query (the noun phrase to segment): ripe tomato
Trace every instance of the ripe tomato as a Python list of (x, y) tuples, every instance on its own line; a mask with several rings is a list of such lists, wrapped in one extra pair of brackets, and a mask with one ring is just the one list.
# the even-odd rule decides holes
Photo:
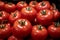
[(50, 25), (51, 21), (52, 23), (53, 16), (53, 12), (47, 9), (43, 9), (45, 10), (41, 10), (37, 15), (37, 18), (38, 22), (42, 24), (42, 25), (46, 25), (44, 26)]
[(17, 10), (13, 12), (12, 11), (9, 17), (9, 21), (12, 23), (14, 23), (14, 21), (22, 17), (21, 16), (21, 15), (19, 11)]
[(29, 7), (30, 6), (34, 8), (36, 8), (37, 2), (38, 1), (32, 1), (29, 3)]
[(60, 38), (60, 24), (59, 23), (55, 23), (51, 25), (48, 27), (48, 29), (49, 35), (53, 38)]
[(43, 1), (39, 3), (36, 5), (36, 10), (39, 11), (43, 9), (49, 9), (50, 7), (50, 3), (47, 1)]
[(31, 35), (33, 39), (42, 40), (46, 39), (47, 35), (48, 35), (47, 31), (45, 27), (41, 25), (36, 25), (34, 26), (33, 26)]
[(21, 2), (18, 2), (16, 6), (18, 10), (20, 10), (28, 5), (26, 2), (23, 1), (19, 1)]
[(55, 9), (51, 11), (53, 11), (53, 16), (54, 14), (53, 19), (55, 21), (57, 21), (59, 17), (59, 11)]
[(4, 2), (0, 1), (0, 10), (4, 10), (4, 4), (5, 6)]
[(4, 40), (2, 39), (0, 39), (0, 40)]
[(11, 29), (9, 24), (0, 24), (0, 38), (4, 38), (2, 39), (9, 37), (11, 33)]
[(12, 36), (9, 37), (8, 40), (22, 40), (24, 39), (16, 38), (16, 37), (12, 35)]
[(23, 38), (27, 36), (31, 33), (32, 26), (30, 22), (28, 20), (24, 19), (19, 19), (14, 22), (12, 33), (13, 31), (13, 35), (19, 38), (21, 38), (19, 37)]
[(4, 11), (0, 11), (0, 22), (3, 20), (8, 19), (9, 15), (8, 13)]
[(11, 3), (7, 3), (6, 5), (5, 3), (5, 10), (8, 12), (12, 12), (16, 10), (16, 8), (15, 4)]
[(36, 11), (33, 7), (27, 6), (28, 7), (24, 7), (21, 11), (22, 18), (28, 19), (29, 21), (33, 21), (35, 19), (37, 11), (36, 13)]

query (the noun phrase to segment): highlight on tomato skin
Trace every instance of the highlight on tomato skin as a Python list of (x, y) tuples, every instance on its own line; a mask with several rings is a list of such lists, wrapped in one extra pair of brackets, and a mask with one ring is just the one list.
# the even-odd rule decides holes
[(40, 25), (34, 25), (32, 29), (31, 36), (33, 39), (41, 40), (45, 40), (46, 39), (48, 35), (48, 31), (47, 30), (44, 26)]
[(24, 1), (21, 1), (17, 3), (16, 6), (17, 9), (20, 10), (25, 7), (29, 5)]
[(43, 2), (39, 2), (36, 6), (36, 10), (39, 12), (41, 10), (45, 9), (49, 9), (51, 5), (50, 5), (49, 1), (41, 1)]
[(10, 36), (11, 34), (11, 28), (9, 24), (0, 24), (0, 38), (4, 39)]
[(6, 3), (4, 7), (5, 9), (5, 11), (10, 12), (8, 13), (15, 11), (16, 9), (16, 5), (12, 3)]
[(28, 6), (23, 8), (22, 7), (21, 14), (22, 18), (27, 19), (31, 22), (36, 18), (37, 11), (32, 7)]
[(31, 23), (26, 19), (19, 19), (15, 21), (13, 25), (13, 30), (12, 31), (13, 35), (19, 38), (22, 37), (20, 38), (25, 38), (26, 37), (31, 33), (32, 27)]
[(8, 40), (24, 40), (22, 38), (18, 38), (12, 35), (12, 36), (9, 37)]

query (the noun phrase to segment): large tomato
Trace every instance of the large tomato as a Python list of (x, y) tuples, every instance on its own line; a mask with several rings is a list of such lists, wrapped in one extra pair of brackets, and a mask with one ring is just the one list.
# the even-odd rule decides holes
[(43, 9), (49, 9), (50, 7), (50, 3), (47, 1), (41, 1), (43, 2), (39, 2), (36, 6), (36, 10), (39, 11)]
[(0, 24), (0, 38), (4, 38), (2, 39), (9, 37), (11, 33), (11, 29), (9, 24)]
[(4, 2), (0, 1), (0, 10), (4, 10), (4, 4), (5, 6)]
[(29, 3), (29, 7), (30, 6), (34, 8), (36, 8), (37, 2), (38, 1), (32, 1)]
[(28, 7), (24, 7), (21, 11), (22, 18), (28, 19), (29, 21), (33, 21), (35, 18), (37, 13), (35, 9), (33, 7), (27, 6)]
[(20, 10), (28, 5), (26, 2), (23, 1), (19, 1), (21, 2), (18, 2), (16, 6), (18, 10)]
[(11, 3), (7, 3), (6, 5), (5, 3), (5, 10), (8, 12), (12, 12), (16, 10), (16, 8), (15, 4)]
[(10, 14), (4, 11), (0, 11), (0, 22), (3, 20), (8, 19), (9, 15)]
[(60, 24), (59, 23), (55, 23), (51, 25), (48, 27), (48, 29), (49, 35), (54, 38), (60, 38)]
[(24, 39), (18, 38), (16, 38), (16, 37), (12, 35), (12, 36), (9, 37), (8, 40), (22, 40)]
[(46, 9), (39, 11), (39, 13), (37, 14), (37, 18), (38, 22), (42, 24), (43, 25), (50, 25), (51, 21), (52, 23), (53, 16), (53, 12), (47, 9)]
[(31, 33), (32, 26), (30, 22), (26, 19), (19, 19), (14, 22), (12, 33), (13, 31), (13, 35), (20, 38), (20, 37), (23, 38), (27, 36)]
[(14, 21), (22, 17), (21, 16), (21, 15), (19, 11), (17, 10), (13, 12), (12, 11), (9, 17), (9, 21), (12, 23), (14, 23)]
[(46, 28), (44, 26), (40, 25), (37, 25), (33, 26), (31, 35), (33, 39), (41, 40), (45, 40), (48, 34)]

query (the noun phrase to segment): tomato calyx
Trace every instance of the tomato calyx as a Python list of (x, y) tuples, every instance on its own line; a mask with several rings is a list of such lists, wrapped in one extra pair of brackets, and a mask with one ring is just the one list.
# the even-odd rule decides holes
[(41, 30), (42, 30), (42, 26), (40, 25), (38, 25), (38, 29)]
[(59, 22), (55, 22), (54, 26), (55, 24), (55, 27), (59, 27), (60, 25), (60, 23)]
[(31, 11), (31, 8), (29, 7), (27, 7), (26, 10)]
[(22, 26), (26, 25), (25, 24), (25, 21), (23, 20), (17, 22)]
[(24, 1), (21, 1), (21, 4), (24, 4)]
[(10, 3), (7, 4), (12, 5), (11, 1)]
[(0, 29), (4, 29), (6, 25), (5, 24), (1, 24), (3, 25), (0, 25)]
[(40, 4), (43, 6), (45, 6), (45, 3), (43, 2)]
[(0, 16), (1, 18), (3, 14), (1, 13), (3, 12), (0, 12)]
[(31, 4), (36, 5), (36, 1), (32, 1), (34, 2)]
[(44, 15), (46, 15), (46, 10), (42, 10), (42, 12), (40, 12)]
[(15, 14), (14, 12), (13, 17), (16, 17), (16, 13)]

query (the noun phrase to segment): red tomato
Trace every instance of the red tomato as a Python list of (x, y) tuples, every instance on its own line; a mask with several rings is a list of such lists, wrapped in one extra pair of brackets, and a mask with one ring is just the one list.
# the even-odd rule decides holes
[(4, 10), (4, 4), (5, 6), (4, 2), (0, 1), (0, 10)]
[(12, 35), (12, 36), (9, 37), (8, 40), (22, 40), (24, 39), (16, 38), (16, 37)]
[(29, 7), (30, 6), (34, 8), (36, 8), (37, 2), (38, 1), (32, 1), (29, 3)]
[(51, 10), (53, 11), (53, 16), (54, 14), (53, 19), (55, 21), (57, 21), (59, 17), (59, 11), (54, 9), (55, 10)]
[(44, 26), (50, 25), (51, 21), (52, 23), (53, 16), (53, 12), (47, 9), (43, 9), (45, 10), (41, 10), (37, 15), (37, 18), (38, 22), (42, 24), (42, 25), (46, 25)]
[(43, 1), (39, 3), (36, 5), (36, 10), (39, 11), (43, 9), (49, 9), (50, 7), (50, 3), (47, 1)]
[(6, 5), (5, 3), (5, 10), (8, 12), (12, 12), (16, 10), (16, 8), (15, 4), (11, 3), (7, 3)]
[(14, 21), (22, 17), (21, 16), (21, 15), (19, 11), (17, 10), (13, 12), (12, 11), (9, 17), (9, 21), (12, 23), (14, 23)]
[(47, 31), (45, 27), (41, 25), (36, 25), (34, 26), (33, 26), (31, 35), (33, 39), (42, 40), (46, 39), (47, 35), (48, 35)]
[(0, 22), (3, 20), (8, 19), (9, 15), (8, 13), (4, 11), (0, 11)]
[(28, 21), (33, 21), (35, 19), (37, 11), (36, 13), (36, 10), (32, 7), (28, 6), (24, 8), (21, 10), (22, 19), (23, 18), (30, 20)]
[(19, 1), (21, 2), (18, 2), (16, 6), (18, 10), (20, 10), (28, 5), (26, 2), (23, 1)]
[(11, 33), (11, 29), (9, 24), (0, 24), (0, 38), (5, 38), (9, 37)]
[(60, 38), (60, 24), (59, 23), (55, 23), (51, 25), (48, 27), (48, 29), (49, 35), (54, 38)]
[(50, 10), (53, 10), (55, 8), (52, 6), (50, 6)]
[(14, 22), (12, 33), (13, 31), (13, 35), (20, 38), (20, 37), (23, 38), (27, 36), (31, 33), (32, 26), (30, 22), (28, 20), (24, 19), (19, 19)]

